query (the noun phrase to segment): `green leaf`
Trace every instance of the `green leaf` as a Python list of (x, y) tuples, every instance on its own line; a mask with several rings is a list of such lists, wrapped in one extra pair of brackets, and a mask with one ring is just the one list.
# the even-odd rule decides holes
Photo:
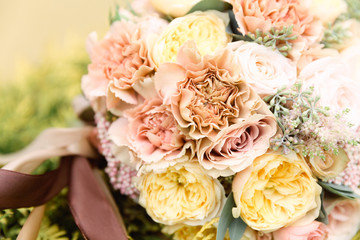
[(326, 192), (322, 191), (321, 196), (321, 207), (319, 216), (316, 220), (325, 224), (328, 224), (328, 216), (324, 206), (324, 197), (325, 193)]
[(231, 192), (228, 197), (224, 206), (224, 207), (220, 216), (217, 232), (216, 240), (223, 240), (225, 236), (226, 232), (233, 220), (232, 209), (235, 205), (235, 203), (233, 197), (233, 193)]
[(354, 193), (352, 189), (350, 187), (346, 186), (333, 184), (325, 182), (319, 181), (319, 185), (323, 187), (323, 189), (327, 190), (327, 191), (337, 195), (343, 197), (351, 199), (360, 198), (360, 197), (358, 194)]
[(216, 240), (223, 240), (225, 236), (227, 229), (229, 229), (229, 233), (230, 237), (231, 240), (240, 240), (242, 237), (247, 227), (246, 223), (239, 217), (240, 218), (234, 218), (232, 214), (232, 211), (233, 207), (236, 207), (233, 196), (233, 193), (231, 192), (228, 197), (222, 212), (220, 218), (217, 231)]
[(229, 227), (229, 231), (230, 239), (233, 240), (240, 240), (242, 237), (247, 227), (246, 223), (240, 218), (242, 217), (237, 217), (239, 218), (233, 219), (233, 220)]
[(220, 0), (202, 0), (191, 8), (187, 14), (197, 11), (203, 11), (212, 10), (216, 10), (221, 12), (232, 9), (232, 5), (228, 3), (224, 2)]

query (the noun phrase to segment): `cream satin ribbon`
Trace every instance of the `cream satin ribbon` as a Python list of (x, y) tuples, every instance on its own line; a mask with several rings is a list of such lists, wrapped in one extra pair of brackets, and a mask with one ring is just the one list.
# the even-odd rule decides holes
[[(42, 133), (26, 148), (16, 153), (5, 155), (0, 155), (0, 164), (5, 165), (3, 169), (29, 174), (45, 160), (52, 157), (59, 157), (69, 155), (78, 155), (86, 157), (93, 158), (97, 156), (97, 154), (90, 145), (88, 138), (94, 128), (92, 127), (83, 127), (79, 128), (60, 129), (56, 128), (47, 129)], [(35, 207), (28, 217), (17, 238), (19, 240), (36, 240), (45, 210), (45, 205)]]

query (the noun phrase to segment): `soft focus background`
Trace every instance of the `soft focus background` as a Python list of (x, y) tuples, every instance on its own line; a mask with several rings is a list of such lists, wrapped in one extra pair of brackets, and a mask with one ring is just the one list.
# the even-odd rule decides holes
[(97, 31), (102, 35), (108, 26), (108, 18), (109, 10), (122, 0), (63, 0), (59, 1), (55, 0), (0, 0), (0, 7), (0, 80), (10, 80), (16, 70), (16, 66), (20, 60), (37, 64), (41, 63), (44, 53), (49, 46), (61, 50), (66, 51), (69, 44), (78, 41), (84, 41), (88, 33), (92, 31)]
[(109, 13), (114, 11), (116, 4), (122, 5), (124, 0), (64, 0), (60, 1), (54, 0), (0, 0), (0, 98), (1, 102), (0, 111), (0, 153), (7, 153), (20, 149), (30, 142), (39, 132), (48, 127), (63, 127), (76, 124), (76, 118), (71, 106), (72, 98), (80, 93), (80, 76), (87, 72), (86, 67), (89, 60), (85, 48), (85, 41), (88, 34), (96, 30), (101, 38), (109, 28)]

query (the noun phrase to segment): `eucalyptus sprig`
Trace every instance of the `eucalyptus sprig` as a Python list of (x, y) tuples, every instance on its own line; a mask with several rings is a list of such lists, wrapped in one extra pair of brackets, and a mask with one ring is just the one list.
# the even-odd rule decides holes
[(292, 47), (292, 42), (290, 41), (296, 40), (298, 36), (294, 34), (293, 33), (293, 25), (289, 25), (291, 26), (285, 26), (281, 29), (277, 29), (274, 27), (271, 28), (270, 32), (262, 32), (261, 30), (257, 29), (255, 33), (248, 33), (247, 36), (252, 40), (257, 43), (273, 49), (273, 50), (277, 50), (282, 54), (285, 56), (288, 56), (288, 52), (291, 51)]
[(326, 48), (335, 48), (344, 44), (345, 40), (351, 37), (351, 35), (349, 29), (343, 26), (342, 21), (337, 21), (334, 23), (329, 23), (327, 24), (325, 29), (323, 38), (321, 42)]
[(314, 91), (313, 87), (303, 90), (302, 83), (297, 83), (288, 89), (282, 88), (278, 90), (276, 94), (264, 98), (264, 101), (268, 103), (270, 109), (275, 116), (279, 127), (282, 133), (277, 134), (271, 141), (271, 149), (276, 150), (281, 149), (285, 155), (291, 151), (302, 152), (303, 156), (313, 157), (317, 156), (324, 159), (326, 150), (337, 155), (339, 148), (343, 148), (348, 144), (356, 146), (359, 142), (356, 135), (351, 129), (349, 124), (343, 118), (348, 111), (344, 111), (341, 113), (333, 114), (328, 107), (324, 107), (319, 104), (320, 96), (314, 96)]

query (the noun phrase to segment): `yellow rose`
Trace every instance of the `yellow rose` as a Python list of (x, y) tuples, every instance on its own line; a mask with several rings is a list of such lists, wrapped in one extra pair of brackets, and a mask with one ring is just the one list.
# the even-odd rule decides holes
[(192, 163), (189, 162), (176, 164), (162, 172), (151, 172), (142, 176), (138, 187), (140, 191), (139, 203), (146, 208), (147, 212), (154, 221), (168, 225), (182, 224), (193, 225), (201, 225), (218, 216), (221, 212), (225, 197), (224, 189), (218, 180), (209, 177), (199, 165), (198, 163)]
[(158, 11), (163, 14), (172, 16), (173, 17), (180, 17), (184, 15), (196, 4), (201, 0), (150, 0), (150, 2), (154, 8)]
[(274, 231), (282, 227), (288, 226), (293, 224), (297, 221), (298, 224), (306, 224), (312, 222), (319, 214), (321, 188), (311, 174), (311, 170), (301, 156), (294, 153), (283, 155), (280, 153), (268, 151), (269, 152), (255, 159), (252, 166), (244, 171), (237, 174), (234, 179), (233, 184), (234, 200), (237, 206), (233, 211), (234, 218), (239, 216), (253, 229), (268, 232)]
[[(174, 240), (216, 240), (217, 229), (217, 225), (219, 221), (219, 218), (216, 218), (202, 226), (184, 226), (176, 230), (173, 237)], [(241, 239), (239, 240), (256, 240), (256, 232), (250, 228), (248, 227), (245, 231)], [(224, 240), (230, 240), (229, 232), (227, 232), (224, 238)]]
[(217, 48), (224, 48), (231, 39), (231, 38), (226, 32), (226, 26), (229, 21), (228, 17), (226, 14), (215, 11), (209, 11), (205, 12), (196, 12), (173, 20), (167, 27), (154, 44), (151, 57), (156, 66), (166, 62), (175, 62), (179, 48), (187, 41), (194, 40), (201, 55), (212, 54)]

